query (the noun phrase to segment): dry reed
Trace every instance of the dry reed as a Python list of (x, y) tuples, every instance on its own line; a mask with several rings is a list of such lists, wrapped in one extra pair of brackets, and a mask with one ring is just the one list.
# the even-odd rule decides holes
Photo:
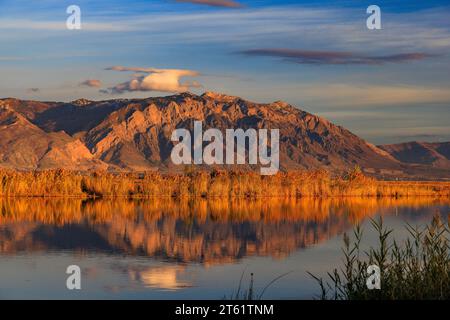
[(25, 172), (6, 170), (0, 170), (0, 197), (116, 197), (139, 198), (169, 196), (167, 197), (246, 198), (283, 197), (289, 198), (310, 197), (408, 197), (424, 196), (450, 197), (450, 182), (436, 182), (380, 181), (364, 175), (358, 170), (353, 170), (341, 176), (331, 176), (327, 171), (294, 171), (277, 174), (273, 176), (264, 176), (251, 172), (221, 171), (206, 171), (190, 172), (183, 174), (164, 174), (156, 172), (144, 173), (121, 173), (95, 172), (85, 173), (62, 170), (56, 170)]

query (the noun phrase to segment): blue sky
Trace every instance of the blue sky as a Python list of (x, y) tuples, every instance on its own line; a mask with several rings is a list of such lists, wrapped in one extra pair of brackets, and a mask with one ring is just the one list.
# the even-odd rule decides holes
[[(261, 102), (284, 100), (305, 110), (325, 117), (374, 143), (387, 143), (412, 140), (439, 141), (450, 140), (450, 6), (444, 1), (331, 1), (267, 1), (212, 0), (94, 1), (48, 1), (0, 0), (0, 97), (14, 97), (26, 99), (68, 101), (82, 97), (99, 100), (121, 97), (141, 97), (167, 95), (172, 91), (188, 90), (197, 93), (217, 91)], [(82, 30), (68, 30), (65, 25), (67, 17), (66, 8), (75, 3), (81, 8)], [(382, 30), (367, 30), (367, 6), (375, 4), (381, 8)]]

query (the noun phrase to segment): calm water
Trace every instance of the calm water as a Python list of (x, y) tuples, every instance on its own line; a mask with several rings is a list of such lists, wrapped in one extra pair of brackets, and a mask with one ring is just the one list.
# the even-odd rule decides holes
[[(395, 229), (394, 237), (403, 238), (406, 234), (404, 224), (424, 225), (430, 221), (433, 215), (440, 214), (446, 221), (449, 211), (449, 201), (420, 198), (407, 200), (384, 199), (304, 200), (221, 201), (215, 200), (178, 201), (170, 199), (161, 199), (144, 201), (106, 200), (93, 201), (26, 199), (0, 199), (0, 299), (33, 298), (170, 299), (220, 299), (231, 294), (238, 286), (239, 279), (244, 271), (244, 287), (248, 284), (250, 271), (255, 274), (255, 290), (258, 291), (274, 278), (282, 273), (291, 272), (269, 288), (264, 297), (278, 299), (309, 299), (319, 292), (316, 284), (307, 274), (307, 270), (321, 276), (341, 262), (342, 233), (351, 231), (355, 224), (361, 223), (365, 229), (364, 245), (369, 246), (376, 240), (367, 220), (382, 215), (388, 227)], [(70, 291), (66, 289), (66, 267), (75, 264), (82, 268), (82, 291)]]

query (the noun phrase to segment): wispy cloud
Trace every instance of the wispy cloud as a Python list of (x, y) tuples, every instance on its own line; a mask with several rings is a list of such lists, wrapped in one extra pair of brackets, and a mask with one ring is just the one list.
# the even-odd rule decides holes
[(109, 70), (134, 72), (133, 79), (110, 88), (110, 93), (122, 93), (128, 91), (149, 91), (172, 92), (180, 92), (187, 91), (192, 88), (202, 87), (197, 81), (188, 81), (181, 83), (181, 78), (186, 77), (196, 77), (200, 75), (197, 71), (188, 70), (172, 69), (140, 68), (130, 67), (115, 66), (106, 69)]
[(94, 79), (89, 79), (80, 83), (79, 86), (90, 87), (98, 88), (101, 87), (102, 84), (100, 80)]
[(384, 128), (381, 132), (379, 128), (362, 128), (357, 132), (374, 143), (379, 144), (396, 143), (414, 141), (421, 141), (440, 142), (449, 141), (450, 137), (450, 131), (448, 126), (422, 126), (418, 124), (410, 126)]
[(8, 56), (0, 56), (0, 61), (17, 61), (24, 60), (24, 59), (20, 57)]
[[(140, 14), (132, 13), (125, 17), (121, 15), (108, 15), (94, 16), (83, 19), (82, 30), (78, 33), (89, 32), (118, 32), (124, 40), (130, 39), (128, 33), (132, 33), (134, 38), (144, 43), (160, 44), (173, 43), (221, 43), (236, 46), (243, 44), (247, 47), (260, 48), (266, 43), (276, 43), (276, 47), (296, 46), (301, 48), (306, 42), (309, 48), (314, 48), (318, 50), (355, 51), (360, 47), (373, 52), (397, 51), (414, 52), (450, 49), (450, 30), (445, 22), (449, 12), (446, 8), (407, 13), (384, 13), (383, 31), (371, 32), (365, 28), (365, 13), (351, 9), (327, 7), (307, 7), (299, 5), (289, 5), (287, 6), (253, 7), (240, 10), (232, 10), (169, 12), (157, 11)], [(0, 30), (19, 31), (13, 38), (19, 40), (24, 30), (37, 32), (32, 37), (48, 37), (66, 35), (58, 31), (67, 31), (64, 21), (47, 21), (16, 19), (0, 19)], [(11, 37), (9, 32), (0, 33), (0, 39)], [(54, 31), (50, 33), (41, 33), (40, 30)], [(417, 15), (422, 18), (417, 21)], [(153, 32), (138, 32), (149, 30)]]
[(176, 0), (177, 2), (184, 3), (188, 3), (204, 5), (217, 7), (236, 8), (243, 7), (243, 5), (235, 1), (231, 0)]
[[(64, 20), (60, 21), (53, 21), (49, 20), (45, 21), (40, 21), (24, 19), (0, 19), (0, 29), (5, 30), (23, 30), (46, 31), (62, 31), (67, 32), (67, 28)], [(82, 23), (82, 31), (112, 32), (121, 31), (130, 31), (133, 29), (128, 25), (123, 23), (121, 24), (116, 22), (92, 22), (88, 21)]]
[(420, 60), (431, 57), (434, 55), (423, 53), (408, 53), (396, 54), (377, 56), (373, 56), (350, 52), (320, 51), (301, 50), (281, 48), (274, 48), (272, 49), (255, 49), (240, 51), (239, 53), (250, 56), (266, 56), (282, 58), (285, 60), (301, 64), (314, 64), (321, 65), (325, 64), (340, 65), (354, 64), (367, 65), (378, 65), (388, 63), (399, 63)]
[(447, 88), (437, 87), (411, 86), (403, 86), (363, 85), (346, 83), (348, 84), (317, 84), (298, 86), (296, 90), (308, 104), (312, 101), (325, 105), (336, 107), (358, 107), (356, 108), (375, 106), (384, 106), (418, 104), (443, 103), (450, 103), (450, 92)]

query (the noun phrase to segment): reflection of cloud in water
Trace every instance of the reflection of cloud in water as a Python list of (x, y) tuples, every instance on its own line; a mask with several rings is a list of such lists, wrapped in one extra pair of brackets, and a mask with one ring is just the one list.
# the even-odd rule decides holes
[(163, 267), (155, 267), (149, 268), (142, 270), (129, 270), (129, 275), (132, 280), (141, 282), (145, 287), (162, 289), (167, 290), (176, 290), (187, 287), (191, 287), (193, 285), (189, 281), (180, 279), (181, 275), (184, 271), (184, 268), (177, 266), (165, 266)]

